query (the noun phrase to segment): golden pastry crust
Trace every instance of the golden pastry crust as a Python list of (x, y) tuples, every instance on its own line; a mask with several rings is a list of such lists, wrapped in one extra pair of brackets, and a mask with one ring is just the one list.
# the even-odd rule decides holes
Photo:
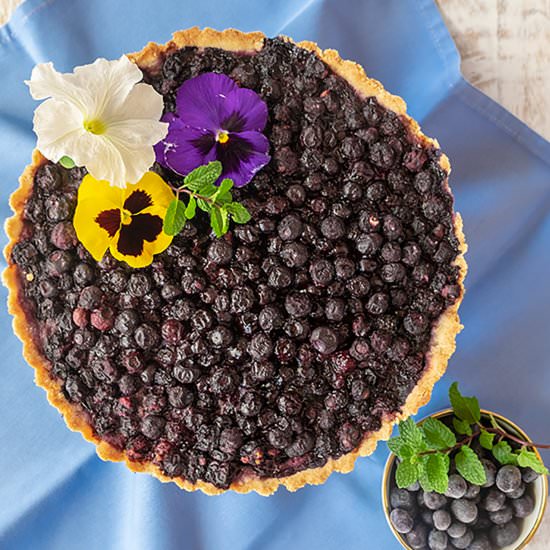
[[(35, 323), (23, 306), (22, 289), (19, 280), (21, 274), (11, 260), (11, 250), (24, 231), (23, 216), (25, 204), (32, 191), (34, 174), (47, 160), (35, 149), (32, 159), (20, 178), (20, 186), (10, 197), (10, 205), (15, 215), (6, 221), (6, 232), (10, 240), (4, 251), (8, 266), (3, 274), (4, 284), (9, 288), (8, 309), (13, 316), (14, 333), (23, 341), (23, 356), (35, 370), (35, 383), (46, 390), (49, 402), (61, 412), (69, 428), (82, 434), (85, 439), (95, 443), (98, 455), (105, 460), (125, 462), (129, 469), (136, 472), (146, 472), (165, 482), (173, 481), (181, 488), (189, 491), (200, 490), (209, 495), (219, 494), (225, 491), (207, 482), (199, 481), (192, 483), (186, 480), (168, 478), (153, 464), (130, 461), (126, 454), (95, 435), (82, 408), (66, 400), (59, 384), (49, 376), (49, 364), (35, 344)], [(428, 402), (434, 385), (445, 372), (448, 360), (454, 351), (456, 335), (462, 328), (458, 315), (458, 309), (464, 293), (463, 283), (467, 269), (463, 254), (467, 251), (459, 213), (454, 215), (454, 228), (460, 252), (454, 263), (460, 270), (459, 284), (461, 288), (461, 295), (454, 304), (444, 311), (432, 332), (430, 350), (427, 355), (427, 364), (420, 379), (406, 400), (401, 413), (383, 418), (381, 428), (365, 437), (355, 450), (337, 459), (331, 459), (322, 467), (306, 470), (283, 478), (260, 478), (253, 475), (243, 476), (231, 484), (230, 489), (240, 493), (253, 491), (266, 496), (275, 492), (281, 484), (292, 492), (308, 484), (323, 484), (332, 472), (351, 472), (358, 457), (372, 454), (379, 441), (388, 439), (396, 422), (417, 412), (419, 408)], [(194, 28), (174, 33), (172, 40), (163, 45), (149, 43), (142, 51), (128, 55), (140, 67), (154, 72), (159, 70), (166, 55), (185, 46), (214, 47), (227, 50), (253, 53), (261, 50), (265, 36), (260, 32), (244, 33), (234, 29), (220, 31)], [(402, 99), (387, 92), (378, 81), (368, 78), (363, 68), (355, 62), (343, 60), (335, 50), (321, 50), (313, 42), (298, 42), (298, 46), (316, 53), (333, 71), (351, 84), (361, 97), (375, 96), (382, 105), (403, 117), (412, 133), (424, 144), (438, 147), (437, 142), (422, 133), (418, 124), (406, 114), (406, 104)], [(448, 158), (441, 154), (440, 165), (447, 174), (451, 171)], [(445, 183), (448, 189), (448, 177)]]

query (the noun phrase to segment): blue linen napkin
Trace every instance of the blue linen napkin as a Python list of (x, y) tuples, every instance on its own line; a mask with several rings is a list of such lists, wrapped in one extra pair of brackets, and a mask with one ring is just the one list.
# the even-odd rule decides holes
[[(271, 37), (281, 32), (294, 38), (316, 40), (322, 48), (337, 48), (343, 57), (356, 60), (392, 92), (403, 96), (428, 135), (437, 137), (453, 164), (451, 182), (469, 243), (467, 294), (460, 313), (465, 327), (445, 378), (437, 385), (431, 403), (421, 410), (420, 417), (447, 405), (447, 386), (456, 378), (465, 392), (478, 394), (483, 405), (517, 420), (534, 438), (544, 439), (550, 408), (550, 340), (549, 336), (550, 306), (550, 144), (463, 80), (459, 71), (459, 57), (432, 0), (245, 0), (192, 2), (128, 0), (27, 0), (0, 33), (0, 218), (9, 216), (7, 200), (33, 150), (32, 115), (35, 105), (23, 83), (35, 63), (53, 60), (58, 70), (68, 70), (102, 56), (113, 59), (125, 52), (139, 50), (149, 40), (166, 42), (173, 31), (195, 25), (262, 31)], [(122, 464), (103, 463), (95, 455), (93, 446), (66, 428), (58, 413), (46, 403), (44, 392), (33, 385), (33, 373), (21, 357), (21, 345), (11, 331), (11, 321), (4, 307), (0, 311), (1, 342), (0, 415), (0, 543), (1, 549), (72, 550), (153, 550), (160, 549), (248, 550), (311, 549), (388, 550), (400, 548), (385, 524), (380, 495), (381, 472), (388, 452), (385, 443), (370, 457), (359, 460), (353, 474), (333, 475), (324, 486), (305, 488), (293, 494), (283, 489), (270, 498), (230, 493), (217, 497), (186, 493), (144, 475), (130, 473)], [(5, 304), (6, 290), (1, 288), (0, 299)]]

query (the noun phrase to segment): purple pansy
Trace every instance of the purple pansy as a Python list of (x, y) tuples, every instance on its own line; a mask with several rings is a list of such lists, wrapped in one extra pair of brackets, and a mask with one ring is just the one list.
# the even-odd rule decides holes
[(220, 179), (227, 178), (232, 179), (236, 187), (245, 186), (257, 172), (269, 162), (269, 141), (262, 132), (267, 122), (267, 106), (257, 93), (252, 90), (238, 87), (232, 79), (225, 75), (214, 73), (205, 73), (183, 83), (177, 92), (175, 113), (166, 113), (161, 120), (169, 123), (169, 130), (166, 138), (155, 146), (156, 158), (159, 163), (179, 174), (186, 175), (194, 169), (211, 161), (218, 160), (222, 163), (223, 171)]

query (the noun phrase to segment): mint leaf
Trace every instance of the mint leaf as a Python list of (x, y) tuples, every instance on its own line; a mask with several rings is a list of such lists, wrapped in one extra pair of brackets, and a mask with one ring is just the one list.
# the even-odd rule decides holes
[(185, 216), (187, 219), (191, 219), (195, 217), (197, 202), (196, 200), (192, 195), (189, 200), (189, 202), (185, 210)]
[(514, 455), (511, 447), (509, 443), (505, 441), (500, 441), (494, 445), (492, 451), (493, 455), (500, 463), (504, 465), (508, 464), (517, 465), (518, 459), (517, 455)]
[(405, 443), (410, 446), (413, 452), (416, 453), (422, 452), (426, 447), (422, 432), (412, 418), (409, 418), (405, 421), (401, 421), (398, 426), (402, 438)]
[(540, 474), (548, 475), (549, 474), (548, 470), (543, 463), (539, 458), (535, 452), (529, 450), (525, 447), (523, 447), (517, 456), (517, 461), (519, 466), (524, 467), (528, 467)]
[(469, 423), (463, 420), (457, 419), (459, 418), (454, 417), (453, 420), (453, 426), (457, 434), (470, 436), (472, 435), (472, 431), (471, 427)]
[(439, 493), (443, 493), (447, 490), (448, 484), (448, 464), (445, 460), (443, 453), (436, 453), (428, 456), (425, 466), (426, 475), (433, 490)]
[(170, 236), (174, 236), (181, 232), (185, 224), (186, 219), (185, 214), (186, 207), (184, 203), (178, 199), (174, 199), (168, 206), (163, 223), (163, 229), (166, 234)]
[(485, 471), (481, 462), (477, 454), (468, 446), (463, 446), (455, 456), (455, 462), (458, 472), (468, 481), (476, 485), (482, 485), (487, 482)]
[(201, 196), (210, 198), (217, 192), (218, 188), (214, 185), (209, 183), (200, 187), (197, 192), (197, 194), (201, 195)]
[(418, 477), (418, 473), (416, 465), (411, 463), (409, 460), (402, 460), (397, 466), (395, 475), (396, 483), (399, 488), (406, 488), (410, 486), (417, 481)]
[(233, 182), (231, 179), (225, 178), (220, 184), (217, 191), (212, 197), (215, 202), (224, 204), (225, 203), (232, 203), (232, 196), (230, 190), (233, 186)]
[(421, 427), (424, 433), (424, 437), (426, 442), (430, 448), (440, 450), (447, 449), (456, 445), (456, 438), (452, 431), (441, 421), (432, 417), (428, 417), (422, 424)]
[(401, 436), (396, 436), (387, 442), (390, 451), (400, 458), (403, 459), (409, 459), (413, 454), (412, 449), (404, 441)]
[(71, 168), (75, 167), (75, 163), (71, 157), (67, 156), (63, 156), (58, 161), (60, 165), (67, 169), (71, 169)]
[(476, 397), (466, 397), (461, 394), (458, 388), (458, 383), (454, 381), (449, 390), (449, 397), (454, 413), (459, 419), (464, 420), (470, 424), (475, 424), (479, 422), (481, 417), (479, 404)]
[(424, 491), (429, 492), (433, 491), (434, 489), (429, 478), (427, 474), (427, 464), (429, 455), (424, 455), (420, 457), (419, 456), (419, 460), (417, 464), (418, 480), (421, 486)]
[(251, 216), (247, 209), (241, 204), (236, 202), (234, 202), (227, 205), (226, 204), (226, 208), (231, 215), (231, 217), (235, 223), (240, 224), (244, 224), (251, 220)]
[(197, 167), (184, 178), (184, 186), (197, 193), (200, 188), (209, 184), (214, 184), (220, 176), (222, 171), (222, 164), (218, 161), (213, 161), (205, 165)]
[(229, 216), (227, 210), (223, 207), (219, 209), (221, 218), (222, 220), (222, 235), (226, 233), (228, 233), (227, 232), (229, 228)]
[(212, 208), (210, 212), (210, 220), (211, 226), (216, 236), (219, 238), (223, 235), (223, 221), (222, 216), (218, 208)]
[(492, 433), (490, 433), (482, 429), (479, 437), (480, 443), (482, 447), (488, 450), (492, 450), (493, 448), (493, 441), (495, 437), (496, 434)]
[(209, 203), (203, 199), (197, 198), (197, 206), (203, 211), (207, 213), (209, 213), (211, 209), (211, 207)]

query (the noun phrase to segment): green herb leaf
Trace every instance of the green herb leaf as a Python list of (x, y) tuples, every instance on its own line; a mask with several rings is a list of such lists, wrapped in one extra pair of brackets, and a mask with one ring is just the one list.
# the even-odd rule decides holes
[(185, 204), (178, 199), (174, 199), (169, 205), (167, 209), (163, 224), (163, 229), (166, 234), (170, 236), (174, 236), (181, 232), (185, 224), (186, 220), (185, 212), (186, 208)]
[(225, 207), (223, 207), (219, 209), (222, 221), (222, 235), (226, 233), (228, 233), (227, 232), (229, 228), (229, 215)]
[(459, 418), (454, 417), (453, 420), (453, 426), (457, 434), (470, 436), (472, 435), (472, 431), (471, 427), (469, 423), (463, 420), (457, 419)]
[(448, 465), (442, 453), (435, 453), (428, 456), (425, 467), (427, 477), (434, 492), (443, 493), (447, 490), (448, 484)]
[(422, 424), (421, 427), (424, 433), (424, 437), (426, 442), (431, 449), (443, 450), (452, 447), (456, 444), (456, 438), (452, 431), (441, 421), (432, 417), (428, 417)]
[(458, 388), (458, 383), (454, 381), (449, 390), (449, 398), (454, 412), (457, 417), (471, 424), (475, 424), (479, 422), (481, 417), (479, 404), (476, 397), (466, 397), (461, 394)]
[(223, 235), (223, 221), (221, 213), (220, 214), (220, 209), (216, 208), (212, 208), (210, 212), (210, 220), (211, 226), (216, 236), (219, 238)]
[(518, 461), (518, 457), (513, 452), (511, 447), (509, 443), (505, 441), (500, 441), (494, 445), (492, 451), (493, 455), (500, 463), (504, 465), (508, 464), (517, 465)]
[(230, 191), (233, 186), (233, 182), (231, 179), (225, 178), (220, 184), (216, 192), (212, 197), (214, 201), (221, 204), (228, 203), (232, 202), (232, 196)]
[(540, 474), (548, 475), (549, 473), (543, 462), (539, 458), (535, 452), (529, 451), (526, 447), (522, 447), (522, 448), (517, 456), (518, 465), (522, 467), (528, 467)]
[(486, 475), (482, 464), (477, 454), (468, 446), (463, 446), (455, 457), (455, 462), (458, 472), (468, 481), (476, 485), (483, 485), (486, 481)]
[(228, 211), (231, 215), (231, 217), (235, 223), (240, 224), (244, 224), (251, 220), (251, 216), (247, 209), (241, 204), (237, 202), (234, 202), (227, 205), (226, 207)]
[(424, 491), (429, 492), (433, 491), (434, 489), (429, 478), (427, 474), (427, 464), (429, 455), (424, 455), (419, 457), (417, 464), (418, 480), (421, 486)]
[(397, 466), (395, 475), (396, 479), (396, 483), (399, 488), (406, 488), (410, 486), (418, 480), (418, 473), (417, 466), (413, 464), (408, 460), (402, 460)]
[(185, 210), (185, 216), (187, 219), (191, 219), (195, 217), (196, 211), (197, 202), (195, 198), (196, 197), (191, 196), (189, 200), (188, 204)]
[(402, 459), (410, 459), (413, 454), (411, 447), (405, 443), (401, 436), (396, 436), (388, 441), (387, 443), (390, 450), (392, 452), (397, 456)]
[(199, 208), (200, 209), (205, 212), (208, 213), (210, 212), (211, 208), (210, 204), (206, 201), (200, 198), (198, 198), (197, 201), (197, 205)]
[(488, 450), (492, 450), (493, 448), (493, 441), (495, 437), (496, 434), (488, 432), (482, 429), (479, 437), (480, 443), (482, 447)]
[(204, 197), (210, 198), (217, 192), (218, 188), (214, 185), (210, 183), (200, 187), (196, 193)]
[(68, 169), (75, 167), (75, 163), (72, 158), (68, 156), (64, 156), (59, 159), (59, 164), (65, 168)]
[(404, 442), (411, 447), (413, 453), (418, 453), (423, 451), (426, 447), (422, 432), (413, 419), (409, 417), (408, 419), (399, 423), (399, 431)]
[(222, 171), (222, 164), (218, 161), (213, 161), (205, 165), (197, 167), (184, 178), (184, 186), (193, 191), (198, 192), (200, 188), (209, 184), (214, 184), (220, 176)]

